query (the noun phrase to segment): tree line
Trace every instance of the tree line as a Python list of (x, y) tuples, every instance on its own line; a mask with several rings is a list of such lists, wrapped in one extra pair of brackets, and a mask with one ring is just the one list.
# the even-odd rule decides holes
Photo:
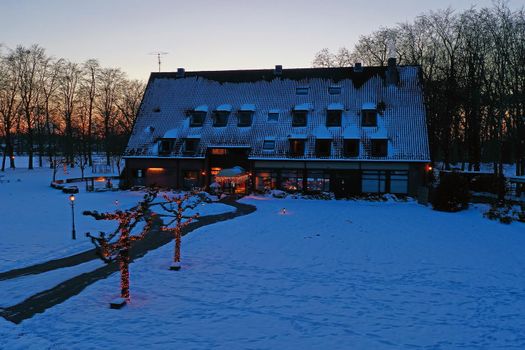
[(37, 44), (29, 47), (18, 46), (14, 49), (0, 48), (0, 138), (2, 149), (1, 171), (8, 166), (15, 169), (15, 154), (19, 153), (28, 154), (28, 168), (32, 170), (36, 162), (42, 167), (45, 159), (55, 166), (58, 157), (72, 166), (78, 165), (82, 166), (93, 165), (93, 154), (104, 153), (108, 166), (113, 157), (120, 157), (124, 150), (141, 101), (145, 86), (144, 82), (127, 78), (126, 74), (119, 68), (103, 68), (96, 59), (90, 59), (82, 63), (72, 62), (63, 58), (55, 58), (47, 55), (45, 49)]
[(373, 33), (361, 36), (352, 50), (343, 47), (334, 53), (326, 48), (318, 52), (313, 61), (314, 67), (327, 67), (350, 66), (357, 61), (372, 66), (386, 66), (389, 57), (395, 57), (400, 65), (421, 65), (421, 79), (425, 97), (431, 156), (433, 161), (441, 161), (446, 169), (450, 168), (450, 164), (460, 162), (463, 169), (479, 171), (481, 162), (493, 162), (495, 174), (503, 174), (503, 163), (516, 163), (516, 175), (525, 175), (525, 9), (511, 10), (503, 0), (488, 8), (473, 8), (460, 12), (449, 9), (429, 12), (418, 16), (412, 23), (404, 23), (391, 27), (383, 27)]

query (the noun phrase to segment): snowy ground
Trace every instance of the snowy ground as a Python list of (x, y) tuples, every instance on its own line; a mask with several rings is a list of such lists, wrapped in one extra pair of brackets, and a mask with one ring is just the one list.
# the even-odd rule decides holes
[[(85, 192), (82, 183), (71, 185), (77, 185), (81, 191), (76, 197), (75, 204), (76, 240), (72, 240), (72, 217), (69, 196), (49, 186), (52, 178), (52, 170), (45, 168), (35, 168), (34, 170), (20, 169), (13, 170), (7, 169), (0, 187), (0, 272), (69, 255), (93, 248), (92, 244), (85, 236), (85, 232), (95, 232), (115, 229), (115, 222), (97, 221), (81, 214), (85, 210), (111, 211), (119, 208), (124, 209), (136, 205), (142, 198), (145, 193), (128, 191), (106, 192)], [(235, 208), (218, 203), (199, 206), (197, 211), (202, 215), (210, 215), (233, 210)], [(77, 168), (65, 174), (60, 170), (57, 179), (70, 178), (81, 175)], [(91, 176), (90, 171), (85, 176)]]
[(130, 265), (132, 303), (119, 311), (109, 309), (108, 304), (118, 293), (118, 273), (90, 286), (77, 296), (16, 326), (0, 318), (0, 348), (13, 349), (97, 349), (101, 348), (198, 349), (525, 349), (525, 253), (525, 224), (504, 225), (484, 219), (477, 208), (454, 214), (437, 212), (414, 203), (246, 198), (243, 202), (256, 205), (258, 210), (252, 214), (198, 229), (183, 239), (183, 270), (178, 272), (168, 270), (173, 247), (170, 243)]

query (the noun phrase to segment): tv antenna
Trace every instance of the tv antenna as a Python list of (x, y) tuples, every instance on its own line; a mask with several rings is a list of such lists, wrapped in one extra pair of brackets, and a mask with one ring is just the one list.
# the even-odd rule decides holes
[(148, 54), (151, 55), (156, 55), (158, 59), (158, 62), (159, 72), (161, 72), (161, 56), (167, 55), (169, 53), (167, 52), (152, 52)]

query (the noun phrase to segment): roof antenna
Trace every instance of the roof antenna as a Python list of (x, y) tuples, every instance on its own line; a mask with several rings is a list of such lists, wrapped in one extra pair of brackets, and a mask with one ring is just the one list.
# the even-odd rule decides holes
[(167, 52), (152, 52), (148, 54), (151, 55), (156, 55), (158, 59), (158, 62), (159, 72), (161, 72), (161, 56), (167, 55), (169, 53)]

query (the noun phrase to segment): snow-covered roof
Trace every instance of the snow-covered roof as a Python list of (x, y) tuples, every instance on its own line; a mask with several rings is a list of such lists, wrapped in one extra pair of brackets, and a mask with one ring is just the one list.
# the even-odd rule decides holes
[[(395, 89), (389, 89), (385, 82), (385, 67), (364, 67), (362, 72), (355, 72), (350, 68), (328, 68), (284, 69), (282, 75), (275, 77), (272, 70), (195, 72), (186, 72), (185, 77), (177, 77), (176, 73), (152, 73), (126, 151), (127, 157), (158, 157), (154, 148), (159, 138), (178, 130), (173, 152), (168, 157), (185, 157), (183, 144), (185, 138), (201, 138), (195, 157), (204, 158), (208, 147), (231, 147), (239, 145), (249, 148), (249, 158), (287, 158), (290, 136), (306, 140), (304, 159), (315, 159), (315, 139), (325, 127), (328, 108), (342, 107), (341, 126), (327, 127), (333, 140), (332, 159), (345, 159), (342, 148), (344, 138), (360, 139), (361, 151), (358, 157), (351, 160), (366, 160), (425, 161), (429, 159), (428, 139), (423, 94), (418, 78), (419, 66), (398, 66), (400, 85)], [(252, 128), (237, 127), (238, 119), (236, 115), (231, 116), (224, 127), (213, 127), (213, 115), (207, 113), (202, 126), (190, 127), (190, 111), (195, 110), (201, 111), (216, 110), (225, 105), (231, 105), (231, 111), (244, 109), (253, 111)], [(361, 127), (361, 109), (374, 108), (380, 103), (386, 107), (377, 115), (378, 127)], [(389, 139), (389, 155), (382, 158), (372, 157), (371, 140), (380, 136)], [(292, 126), (293, 110), (308, 110), (307, 126)], [(275, 150), (270, 154), (263, 152), (264, 139), (271, 136), (276, 138)], [(279, 112), (279, 121), (268, 123), (268, 112)], [(307, 95), (296, 95), (296, 88), (306, 85), (310, 87)], [(335, 84), (341, 87), (341, 93), (336, 95), (329, 94), (329, 87)]]
[(344, 110), (344, 105), (341, 103), (330, 103), (327, 108), (327, 110)]
[(298, 104), (294, 106), (294, 110), (297, 111), (308, 111), (312, 109), (313, 109), (312, 103), (301, 103), (303, 104)]
[(312, 134), (315, 138), (320, 139), (331, 139), (333, 138), (332, 134), (329, 131), (326, 126), (318, 126), (317, 128), (313, 130)]
[(375, 103), (369, 102), (365, 102), (364, 104), (363, 102), (361, 109), (364, 110), (373, 110), (377, 109), (377, 107)]
[(195, 106), (194, 111), (199, 112), (208, 112), (208, 106), (206, 105), (200, 105), (196, 107)]
[(177, 129), (169, 129), (164, 133), (163, 138), (171, 138), (176, 139), (178, 136), (179, 130)]
[(241, 111), (255, 111), (256, 109), (255, 104), (243, 104), (240, 108)]
[(289, 134), (288, 137), (290, 139), (307, 139), (307, 135), (303, 134), (291, 133), (293, 134)]
[(223, 112), (231, 112), (232, 108), (232, 105), (230, 104), (220, 104), (216, 109), (216, 111)]

